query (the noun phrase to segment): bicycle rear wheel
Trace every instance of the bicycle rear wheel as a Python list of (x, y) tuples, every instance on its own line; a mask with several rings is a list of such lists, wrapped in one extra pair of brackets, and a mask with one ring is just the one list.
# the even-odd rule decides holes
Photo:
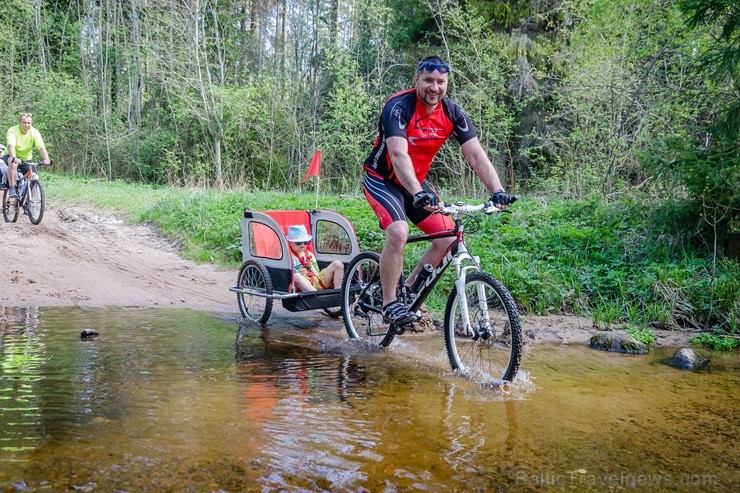
[(259, 324), (265, 324), (268, 320), (271, 314), (273, 306), (273, 300), (259, 295), (260, 294), (270, 295), (273, 291), (271, 280), (268, 272), (263, 264), (253, 260), (249, 260), (242, 265), (238, 274), (237, 285), (238, 288), (244, 288), (257, 293), (253, 295), (237, 292), (237, 298), (240, 311), (244, 318)]
[(491, 377), (499, 383), (510, 382), (515, 376), (520, 364), (522, 353), (522, 337), (519, 316), (513, 297), (501, 282), (484, 272), (476, 272), (467, 276), (465, 290), (471, 326), (473, 333), (466, 335), (461, 312), (462, 298), (455, 287), (450, 294), (446, 307), (444, 324), (446, 349), (452, 368), (465, 373), (480, 373), (485, 378)]
[(346, 271), (342, 287), (342, 313), (344, 320), (344, 324), (350, 339), (363, 341), (375, 347), (387, 347), (392, 341), (396, 332), (382, 320), (382, 290), (380, 282), (379, 255), (373, 252), (364, 252), (355, 257), (349, 265)]
[(18, 217), (19, 210), (19, 206), (17, 196), (9, 200), (8, 190), (3, 191), (3, 198), (2, 205), (3, 215), (5, 222), (16, 222)]
[(26, 194), (26, 208), (30, 220), (32, 224), (37, 225), (40, 223), (43, 217), (45, 208), (45, 195), (43, 186), (41, 182), (34, 179), (29, 182)]

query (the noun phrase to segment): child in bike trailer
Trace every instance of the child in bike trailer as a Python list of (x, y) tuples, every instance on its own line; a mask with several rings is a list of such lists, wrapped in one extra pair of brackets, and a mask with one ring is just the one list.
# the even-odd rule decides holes
[(317, 262), (312, 252), (306, 249), (313, 239), (307, 232), (304, 225), (293, 225), (288, 227), (288, 232), (286, 239), (289, 244), (293, 268), (294, 285), (297, 291), (313, 291), (341, 286), (344, 273), (344, 265), (340, 260), (335, 260), (324, 269), (319, 270)]

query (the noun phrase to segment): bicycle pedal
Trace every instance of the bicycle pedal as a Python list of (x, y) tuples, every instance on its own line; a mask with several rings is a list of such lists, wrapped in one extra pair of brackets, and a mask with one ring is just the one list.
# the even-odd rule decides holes
[(401, 323), (391, 323), (391, 329), (394, 330), (397, 335), (403, 334), (406, 330), (408, 328), (414, 325), (421, 318), (416, 314), (414, 317), (408, 320)]

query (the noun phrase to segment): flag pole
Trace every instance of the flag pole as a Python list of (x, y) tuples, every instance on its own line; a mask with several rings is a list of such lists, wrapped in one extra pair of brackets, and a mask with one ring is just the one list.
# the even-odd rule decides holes
[(301, 183), (302, 184), (306, 184), (311, 176), (316, 176), (317, 180), (316, 191), (316, 202), (315, 207), (318, 207), (318, 203), (320, 184), (320, 176), (321, 154), (321, 149), (319, 148), (316, 152), (312, 158), (307, 171), (306, 175)]

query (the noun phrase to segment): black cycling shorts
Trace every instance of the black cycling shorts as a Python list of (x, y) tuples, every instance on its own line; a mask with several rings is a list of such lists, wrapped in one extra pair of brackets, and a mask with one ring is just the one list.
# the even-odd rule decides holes
[[(449, 216), (431, 212), (421, 208), (413, 207), (413, 196), (403, 188), (395, 183), (370, 173), (366, 173), (363, 184), (363, 188), (366, 198), (378, 218), (381, 229), (385, 230), (392, 222), (409, 220), (425, 233), (431, 233), (454, 229), (454, 224)], [(423, 190), (438, 195), (425, 180), (421, 185)]]

